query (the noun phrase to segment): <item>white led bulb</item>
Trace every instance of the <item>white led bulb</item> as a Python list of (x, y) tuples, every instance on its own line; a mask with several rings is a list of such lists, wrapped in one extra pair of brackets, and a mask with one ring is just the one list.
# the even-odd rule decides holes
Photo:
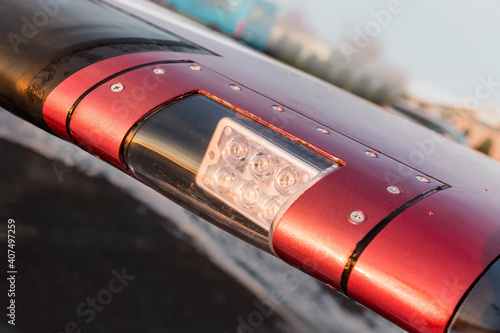
[(222, 118), (218, 124), (201, 164), (196, 180), (197, 185), (258, 225), (268, 230), (275, 217), (286, 202), (302, 186), (317, 175), (321, 170), (267, 138), (230, 118)]
[(236, 178), (234, 173), (230, 168), (226, 167), (220, 167), (222, 168), (218, 169), (214, 176), (214, 180), (213, 182), (218, 190), (222, 192), (230, 191), (230, 190), (234, 188)]
[(252, 156), (249, 162), (249, 167), (250, 171), (255, 178), (259, 180), (264, 181), (268, 179), (273, 175), (274, 171), (274, 167), (273, 156), (269, 151), (265, 150), (259, 150)]
[[(248, 151), (248, 145), (246, 140), (243, 136), (236, 134), (230, 139), (226, 146), (225, 155), (228, 161), (232, 164), (236, 166), (240, 166), (245, 164)], [(230, 136), (233, 130), (228, 127), (225, 132), (229, 133)]]
[(276, 175), (275, 182), (276, 189), (282, 194), (286, 196), (294, 193), (297, 188), (301, 185), (301, 181), (298, 169), (294, 166), (290, 165), (286, 165), (278, 171)]

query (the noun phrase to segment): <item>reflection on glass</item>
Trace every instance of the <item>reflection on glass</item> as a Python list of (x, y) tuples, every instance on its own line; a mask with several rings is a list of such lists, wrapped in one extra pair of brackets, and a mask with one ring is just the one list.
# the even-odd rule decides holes
[(500, 333), (500, 261), (498, 261), (480, 280), (465, 300), (452, 322), (452, 326), (448, 333)]
[(155, 112), (140, 123), (129, 135), (123, 151), (124, 161), (134, 176), (166, 196), (227, 231), (269, 252), (268, 238), (271, 223), (282, 207), (298, 193), (311, 184), (322, 171), (337, 168), (337, 163), (286, 137), (264, 126), (203, 95), (193, 95)]

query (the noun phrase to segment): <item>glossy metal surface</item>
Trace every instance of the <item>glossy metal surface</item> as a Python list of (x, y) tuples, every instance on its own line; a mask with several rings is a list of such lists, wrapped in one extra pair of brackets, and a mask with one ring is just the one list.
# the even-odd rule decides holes
[[(85, 68), (88, 75), (94, 78), (95, 82), (80, 81), (84, 73), (79, 72), (69, 78), (49, 96), (50, 103), (44, 109), (53, 129), (63, 136), (69, 112), (73, 104), (77, 103), (69, 122), (72, 137), (86, 149), (115, 165), (123, 167), (120, 163), (120, 147), (125, 136), (129, 130), (137, 121), (157, 107), (190, 93), (199, 91), (256, 120), (271, 125), (276, 129), (290, 134), (333, 156), (345, 155), (347, 159), (351, 155), (356, 160), (368, 160), (367, 156), (362, 153), (368, 148), (332, 130), (328, 136), (317, 131), (319, 124), (291, 110), (277, 111), (272, 108), (274, 101), (245, 87), (240, 82), (241, 92), (229, 88), (235, 81), (222, 77), (203, 63), (201, 71), (192, 71), (189, 58), (200, 57), (205, 61), (211, 60), (214, 56), (184, 54), (185, 62), (179, 62), (180, 53), (171, 53), (157, 52), (126, 55), (110, 59)], [(384, 170), (384, 176), (397, 185), (399, 172), (405, 173), (407, 168), (403, 165), (398, 165), (398, 170)], [(123, 73), (110, 73), (107, 68), (115, 59)], [(113, 83), (121, 83), (125, 88), (119, 92), (113, 92), (110, 88)], [(163, 68), (167, 73), (157, 76), (152, 70), (156, 68)], [(138, 56), (146, 56), (144, 66), (139, 66)], [(81, 86), (93, 88), (87, 93), (83, 95)], [(123, 69), (127, 62), (131, 65), (130, 70)]]
[[(302, 196), (275, 225), (273, 247), (280, 257), (336, 288), (340, 287), (345, 267), (357, 245), (379, 222), (416, 197), (443, 184), (449, 184), (452, 188), (433, 194), (403, 211), (379, 233), (360, 255), (345, 283), (350, 295), (411, 331), (441, 332), (453, 314), (463, 294), (500, 252), (499, 243), (494, 241), (493, 235), (498, 235), (498, 203), (500, 199), (500, 168), (498, 163), (447, 140), (336, 88), (305, 75), (203, 30), (165, 18), (168, 13), (150, 4), (108, 0), (121, 7), (214, 52), (218, 56), (157, 52), (122, 56), (93, 65), (73, 75), (54, 90), (44, 108), (44, 117), (52, 129), (65, 138), (67, 114), (73, 104), (91, 87), (122, 70), (153, 62), (180, 60), (197, 62), (202, 68), (201, 72), (191, 70), (188, 63), (161, 65), (168, 72), (161, 82), (148, 79), (153, 65), (123, 73), (99, 86), (83, 98), (73, 114), (70, 124), (71, 133), (78, 143), (105, 160), (123, 169), (120, 158), (120, 149), (123, 139), (132, 125), (153, 109), (186, 93), (201, 90), (209, 96), (215, 96), (232, 108), (294, 136), (339, 159), (347, 165), (319, 182)], [(349, 214), (357, 209), (366, 214), (366, 220), (356, 226), (349, 221)], [(126, 89), (118, 93), (109, 92), (109, 84), (121, 82)], [(403, 190), (400, 195), (387, 193), (387, 186), (396, 186)], [(431, 179), (430, 184), (417, 180), (418, 175)], [(271, 105), (281, 105), (286, 112), (275, 111)], [(230, 89), (231, 83), (240, 86), (242, 91)], [(375, 152), (379, 158), (368, 156), (365, 151)], [(317, 131), (319, 127), (331, 132), (325, 134)]]
[[(131, 173), (141, 181), (170, 199), (195, 212), (206, 220), (241, 239), (263, 250), (270, 252), (268, 244), (268, 225), (262, 225), (259, 220), (253, 219), (243, 207), (219, 200), (223, 191), (208, 192), (204, 187), (205, 183), (197, 181), (199, 177), (211, 186), (213, 178), (204, 175), (202, 166), (214, 132), (222, 119), (235, 121), (241, 115), (201, 94), (195, 94), (158, 110), (142, 121), (127, 137), (126, 145), (123, 150), (124, 161)], [(218, 150), (214, 149), (212, 159), (226, 161), (225, 157), (219, 155)], [(259, 126), (261, 131), (270, 131), (266, 134), (276, 134), (247, 119), (241, 120)], [(227, 164), (226, 168), (233, 174), (238, 171)]]
[(127, 70), (136, 66), (168, 60), (172, 61), (185, 59), (186, 55), (174, 52), (145, 52), (119, 56), (104, 60), (83, 69), (72, 75), (55, 88), (47, 98), (43, 108), (44, 119), (47, 124), (56, 134), (65, 139), (70, 140), (66, 129), (66, 121), (68, 113), (81, 96), (97, 84), (122, 71)]
[(2, 0), (0, 29), (6, 37), (0, 40), (0, 105), (22, 118), (46, 130), (50, 131), (43, 119), (43, 105), (51, 91), (65, 79), (77, 71), (101, 60), (133, 52), (160, 50), (165, 51), (209, 53), (143, 21), (137, 19), (99, 1), (55, 1), (35, 2), (28, 0)]
[[(274, 102), (245, 88), (240, 91), (235, 91), (229, 87), (233, 82), (213, 72), (202, 64), (203, 71), (193, 71), (188, 62), (180, 63), (171, 63), (167, 60), (162, 64), (151, 65), (128, 71), (121, 75), (113, 76), (112, 80), (104, 80), (90, 92), (81, 98), (73, 94), (74, 102), (65, 104), (70, 106), (80, 98), (79, 102), (73, 112), (69, 122), (72, 137), (85, 149), (114, 165), (123, 168), (120, 161), (120, 150), (122, 142), (130, 129), (137, 121), (157, 107), (175, 99), (196, 91), (201, 91), (205, 94), (224, 101), (227, 105), (263, 122), (272, 124), (281, 130), (301, 134), (300, 128), (293, 126), (300, 123), (304, 125), (305, 118), (292, 112), (284, 113), (277, 117), (276, 113), (271, 107)], [(63, 117), (62, 106), (46, 111), (55, 116), (47, 116), (57, 122), (53, 127), (61, 132), (66, 124), (67, 116)], [(110, 86), (118, 82), (125, 86), (121, 92), (112, 92)], [(65, 93), (64, 89), (57, 88), (51, 97), (56, 101), (59, 93)], [(167, 72), (161, 76), (153, 73), (153, 68), (162, 68)], [(87, 69), (94, 68), (98, 73), (101, 69), (99, 63)], [(311, 128), (315, 131), (319, 124), (312, 122)], [(72, 84), (77, 85), (77, 77)]]
[[(176, 63), (174, 64), (157, 64), (140, 68), (115, 77), (110, 81), (102, 84), (82, 99), (74, 111), (70, 121), (70, 129), (72, 137), (85, 149), (116, 166), (121, 166), (120, 151), (122, 143), (127, 133), (140, 119), (151, 111), (168, 101), (197, 89), (191, 81), (174, 79), (185, 74), (192, 74), (188, 63)], [(121, 83), (125, 88), (119, 92), (111, 92), (110, 85), (116, 82)], [(152, 71), (156, 68), (162, 68), (167, 72), (163, 75), (157, 75)]]
[(416, 204), (391, 222), (366, 249), (358, 260), (349, 280), (348, 289), (351, 297), (380, 313), (408, 330), (420, 332), (443, 332), (463, 296), (485, 269), (500, 254), (500, 226), (497, 218), (500, 214), (500, 207), (494, 205), (495, 195), (479, 199), (474, 193), (452, 188), (427, 198)]
[(103, 0), (153, 23), (219, 55), (212, 57), (194, 54), (187, 55), (186, 58), (202, 63), (218, 73), (239, 83), (245, 88), (253, 90), (273, 100), (278, 104), (285, 107), (372, 148), (390, 157), (447, 183), (455, 182), (455, 186), (470, 186), (470, 188), (500, 188), (500, 177), (485, 177), (485, 174), (498, 174), (499, 163), (448, 140), (423, 127), (417, 126), (412, 122), (402, 119), (379, 107), (331, 85), (267, 57), (191, 23), (151, 3), (144, 3), (131, 0)]
[[(128, 135), (123, 151), (124, 162), (135, 177), (172, 200), (192, 210), (210, 222), (253, 245), (270, 253), (268, 238), (271, 222), (279, 209), (294, 199), (293, 192), (299, 190), (300, 186), (309, 187), (309, 181), (322, 170), (334, 171), (338, 166), (332, 161), (318, 154), (272, 130), (245, 117), (231, 109), (201, 94), (194, 94), (160, 109), (141, 121), (139, 125)], [(256, 165), (251, 159), (264, 149), (270, 153), (272, 169), (264, 178), (252, 173), (252, 167)], [(284, 169), (300, 170), (301, 178), (289, 183), (279, 183), (280, 171)], [(273, 202), (276, 209), (265, 211), (268, 201)], [(245, 194), (244, 188), (253, 189)]]
[[(297, 265), (303, 270), (335, 288), (339, 289), (345, 267), (359, 242), (388, 215), (414, 198), (443, 185), (434, 179), (429, 183), (419, 182), (416, 178), (418, 171), (405, 169), (409, 175), (397, 183), (402, 192), (399, 196), (389, 193), (386, 188), (391, 184), (389, 174), (397, 175), (400, 164), (382, 155), (375, 159), (365, 155), (363, 150), (359, 150), (359, 159), (348, 161), (346, 166), (329, 175), (303, 194), (288, 210), (279, 221), (275, 221), (272, 243), (274, 250), (279, 257), (293, 265)], [(357, 210), (362, 211), (366, 220), (358, 224), (350, 222), (350, 213)]]

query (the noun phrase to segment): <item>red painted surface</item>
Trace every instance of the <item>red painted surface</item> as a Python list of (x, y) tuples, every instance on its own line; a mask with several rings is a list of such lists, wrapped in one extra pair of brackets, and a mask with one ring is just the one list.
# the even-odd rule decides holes
[[(145, 52), (119, 56), (104, 60), (88, 67), (82, 69), (71, 76), (64, 81), (49, 94), (43, 108), (44, 119), (48, 126), (59, 136), (69, 141), (68, 135), (66, 132), (66, 119), (68, 112), (79, 97), (96, 84), (112, 75), (136, 66), (154, 62), (163, 61), (167, 59), (171, 61), (185, 59), (185, 55), (180, 53), (172, 52)], [(198, 56), (203, 58), (203, 55)]]
[[(500, 164), (467, 148), (438, 136), (433, 132), (410, 121), (397, 117), (383, 109), (340, 89), (272, 59), (228, 39), (178, 18), (170, 12), (147, 2), (124, 1), (104, 0), (106, 2), (117, 5), (123, 10), (136, 15), (215, 53), (220, 56), (210, 56), (194, 54), (186, 54), (184, 58), (204, 64), (218, 73), (235, 81), (244, 87), (256, 91), (283, 106), (370, 147), (374, 150), (432, 176), (446, 183), (453, 183), (457, 186), (494, 188), (500, 200)], [(484, 174), (499, 175), (492, 179)]]
[[(119, 76), (99, 86), (83, 99), (73, 113), (70, 124), (71, 134), (76, 141), (89, 152), (114, 165), (123, 168), (120, 161), (120, 151), (122, 143), (126, 135), (133, 125), (152, 110), (170, 100), (197, 89), (189, 80), (179, 80), (178, 78), (192, 73), (188, 63), (180, 63), (178, 64), (166, 64), (149, 66), (132, 71)], [(113, 92), (110, 88), (113, 83), (121, 83), (125, 88), (119, 92)], [(153, 74), (154, 68), (162, 68), (167, 72), (162, 75)]]
[(362, 254), (351, 275), (348, 286), (350, 296), (408, 330), (419, 332), (443, 332), (461, 298), (479, 275), (500, 254), (500, 226), (497, 218), (500, 214), (500, 208), (494, 196), (480, 198), (474, 193), (452, 188), (434, 195), (418, 203), (391, 222), (367, 248)]
[[(391, 194), (386, 189), (388, 185), (392, 185), (386, 175), (389, 170), (397, 174), (399, 163), (382, 156), (378, 158), (366, 157), (365, 161), (348, 162), (346, 166), (330, 174), (303, 194), (287, 211), (276, 226), (273, 236), (273, 247), (277, 255), (287, 262), (299, 267), (320, 280), (339, 289), (342, 272), (358, 242), (382, 220), (392, 212), (413, 198), (443, 184), (433, 180), (429, 183), (419, 182), (415, 176), (419, 172), (408, 170), (413, 174), (397, 184), (403, 190), (400, 195)], [(350, 222), (349, 216), (352, 211), (362, 211), (366, 216), (366, 221), (356, 225)]]
[[(203, 90), (246, 112), (343, 160), (347, 165), (320, 181), (295, 202), (279, 222), (274, 233), (273, 244), (276, 253), (286, 261), (337, 288), (343, 268), (356, 245), (379, 221), (410, 199), (445, 182), (453, 188), (428, 197), (399, 216), (386, 227), (365, 250), (354, 267), (348, 286), (350, 295), (403, 327), (414, 331), (437, 332), (443, 329), (463, 293), (500, 251), (498, 239), (498, 203), (500, 199), (500, 168), (498, 163), (438, 136), (405, 120), (394, 117), (383, 110), (338, 89), (226, 41), (222, 42), (208, 34), (125, 7), (124, 9), (147, 18), (156, 24), (215, 52), (219, 56), (160, 52), (152, 52), (122, 56), (106, 60), (86, 68), (71, 76), (52, 92), (44, 106), (44, 119), (60, 137), (68, 139), (65, 128), (67, 113), (76, 100), (92, 86), (114, 74), (132, 67), (153, 62), (178, 60), (195, 61), (203, 67), (203, 71), (191, 71), (188, 64), (170, 64), (151, 66), (131, 71), (103, 84), (83, 99), (75, 111), (71, 121), (71, 133), (80, 145), (101, 158), (123, 169), (119, 159), (120, 146), (130, 127), (154, 108), (183, 94), (198, 90)], [(351, 224), (347, 218), (352, 210), (362, 210), (368, 219), (360, 225)], [(165, 68), (167, 73), (161, 82), (149, 76), (153, 67)], [(399, 196), (386, 193), (387, 185), (396, 185), (404, 191)], [(109, 87), (114, 81), (126, 85), (121, 93), (110, 92)], [(416, 181), (415, 175), (425, 175), (432, 180), (429, 184)], [(374, 151), (380, 156), (374, 159), (363, 153), (367, 150)], [(233, 83), (241, 86), (243, 91), (234, 91), (228, 87)], [(318, 127), (329, 129), (330, 135), (317, 132)], [(284, 106), (285, 112), (273, 110), (272, 105)]]
[[(81, 80), (85, 70), (87, 77), (93, 77), (95, 82), (86, 81), (85, 87), (91, 87), (104, 80), (104, 82), (82, 98), (72, 115), (70, 125), (72, 137), (85, 149), (116, 166), (120, 166), (119, 159), (120, 146), (129, 129), (140, 119), (157, 107), (182, 95), (196, 91), (202, 91), (241, 111), (305, 141), (326, 152), (345, 160), (360, 163), (389, 163), (390, 159), (382, 155), (376, 159), (369, 157), (363, 152), (369, 148), (331, 130), (328, 136), (317, 131), (320, 124), (288, 109), (283, 112), (272, 109), (276, 102), (249, 89), (240, 83), (241, 91), (232, 90), (229, 85), (238, 83), (221, 76), (201, 63), (202, 71), (197, 71), (190, 69), (191, 63), (168, 63), (146, 66), (129, 71), (110, 80), (104, 79), (115, 74), (109, 71), (107, 65), (117, 62), (118, 66), (115, 70), (125, 70), (127, 61), (131, 66), (136, 66), (141, 62), (137, 59), (141, 55), (146, 55), (145, 62), (180, 60), (179, 54), (173, 53), (158, 52), (154, 53), (134, 54), (112, 58), (88, 67), (69, 78), (49, 96), (50, 103), (45, 107), (46, 119), (52, 120), (52, 128), (61, 132), (65, 130), (66, 123), (63, 108), (67, 108), (66, 115), (83, 90)], [(418, 174), (401, 164), (393, 162), (393, 168), (381, 168), (377, 171), (386, 181), (386, 185), (399, 185), (404, 178), (410, 176), (414, 182), (414, 176)], [(112, 92), (110, 86), (114, 83), (122, 83), (125, 88), (119, 92)], [(153, 68), (162, 68), (167, 72), (161, 76), (153, 73)], [(56, 100), (66, 101), (54, 106)], [(206, 56), (205, 61), (214, 56)], [(68, 92), (72, 86), (75, 91)], [(190, 54), (185, 56), (189, 60)], [(435, 184), (423, 187), (428, 188)]]
[[(271, 106), (281, 103), (256, 93), (240, 82), (229, 80), (212, 71), (201, 62), (202, 71), (192, 71), (187, 63), (148, 66), (128, 72), (102, 84), (83, 99), (75, 110), (71, 122), (71, 133), (78, 143), (95, 155), (123, 169), (119, 157), (121, 144), (129, 129), (141, 118), (155, 108), (186, 93), (203, 90), (242, 110), (249, 112), (260, 119), (325, 151), (345, 161), (346, 165), (319, 182), (296, 201), (280, 222), (274, 234), (273, 245), (277, 254), (286, 261), (338, 289), (343, 268), (356, 245), (376, 224), (395, 209), (414, 197), (442, 184), (430, 175), (431, 183), (418, 182), (415, 177), (425, 173), (409, 168), (377, 151), (378, 158), (367, 156), (365, 150), (376, 151), (372, 146), (361, 144), (335, 131), (334, 125), (328, 127), (285, 107), (285, 112), (276, 111)], [(54, 90), (52, 98), (57, 101), (57, 94), (66, 95), (68, 87), (74, 86), (75, 90), (70, 95), (74, 100), (67, 98), (57, 108), (47, 108), (47, 117), (54, 120), (54, 128), (64, 129), (66, 120), (63, 116), (62, 107), (72, 106), (82, 91), (78, 85), (82, 76), (78, 75), (65, 80), (63, 88)], [(391, 294), (380, 292), (388, 296), (382, 308), (377, 307), (377, 302), (359, 297), (370, 292), (353, 286), (353, 280), (349, 280), (349, 291), (361, 301), (405, 327), (411, 324), (398, 311), (398, 301), (392, 298)], [(98, 64), (85, 69), (89, 73), (94, 70), (95, 83), (88, 81), (86, 86), (91, 86), (113, 74), (105, 71), (106, 66)], [(348, 222), (348, 214), (354, 210), (362, 210), (368, 219), (359, 226)], [(122, 64), (118, 70), (125, 68), (129, 56), (131, 66), (137, 66), (136, 55), (121, 57)], [(401, 195), (391, 195), (386, 190), (387, 185), (396, 185), (404, 191)], [(118, 93), (110, 91), (110, 85), (116, 82), (122, 83), (126, 89)], [(441, 325), (454, 309), (451, 301), (440, 319)], [(372, 276), (374, 284), (384, 285), (386, 276)], [(151, 70), (157, 67), (165, 69), (167, 74), (157, 76)], [(489, 194), (493, 199), (497, 195), (493, 186), (491, 191), (480, 190), (482, 195)], [(330, 134), (323, 134), (317, 131), (318, 126), (330, 129)], [(228, 86), (234, 83), (239, 84), (243, 89), (237, 92)], [(431, 211), (436, 215), (440, 214), (438, 209), (427, 206), (425, 212)], [(420, 302), (421, 310), (415, 310), (425, 314), (426, 303)], [(477, 276), (479, 267), (486, 267), (487, 263), (483, 263), (471, 274)], [(163, 53), (158, 59), (172, 60)], [(433, 275), (428, 275), (429, 281), (434, 281)], [(354, 272), (358, 272), (360, 267), (356, 264)], [(387, 253), (393, 253), (393, 249), (387, 248)], [(48, 116), (53, 109), (55, 116)], [(360, 285), (369, 285), (365, 281)], [(177, 54), (174, 60), (180, 59)], [(430, 318), (422, 319), (431, 322)]]

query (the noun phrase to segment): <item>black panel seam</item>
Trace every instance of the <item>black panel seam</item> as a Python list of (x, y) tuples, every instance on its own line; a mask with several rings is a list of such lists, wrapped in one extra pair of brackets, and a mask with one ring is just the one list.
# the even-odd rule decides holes
[(349, 278), (360, 256), (368, 246), (385, 227), (396, 218), (405, 211), (422, 200), (438, 192), (451, 188), (451, 185), (442, 185), (419, 195), (404, 204), (392, 212), (380, 222), (368, 233), (365, 236), (361, 241), (357, 243), (356, 247), (351, 255), (344, 268), (341, 278), (340, 286), (343, 293), (348, 297), (348, 284)]
[(74, 112), (83, 99), (87, 96), (93, 91), (102, 85), (119, 76), (138, 69), (154, 65), (162, 64), (177, 63), (192, 63), (192, 61), (186, 60), (178, 60), (174, 61), (160, 61), (152, 62), (135, 66), (121, 71), (114, 74), (100, 81), (87, 90), (76, 100), (72, 106), (68, 111), (66, 118), (66, 131), (69, 137), (73, 143), (78, 144), (71, 134), (70, 124), (72, 116)]

